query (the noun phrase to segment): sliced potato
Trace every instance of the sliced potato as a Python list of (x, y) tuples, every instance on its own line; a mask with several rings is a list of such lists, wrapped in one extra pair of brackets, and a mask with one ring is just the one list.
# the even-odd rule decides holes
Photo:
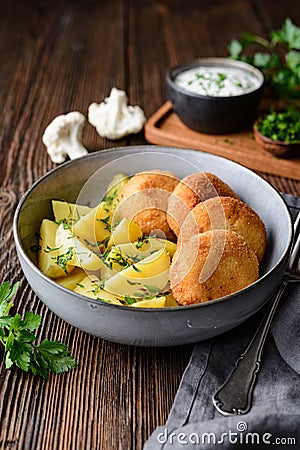
[(110, 237), (111, 227), (111, 221), (112, 213), (108, 208), (106, 202), (101, 202), (98, 206), (92, 209), (89, 213), (84, 216), (74, 225), (73, 230), (76, 235), (80, 240), (82, 242), (87, 242), (87, 241), (93, 245), (98, 242), (103, 242)]
[(176, 250), (176, 244), (170, 241), (162, 239), (150, 237), (140, 241), (131, 242), (131, 243), (120, 244), (117, 246), (118, 252), (122, 254), (124, 258), (130, 260), (130, 259), (134, 261), (143, 259), (151, 255), (155, 251), (165, 248), (169, 254), (171, 258), (172, 258)]
[(82, 295), (86, 296), (95, 300), (102, 300), (109, 303), (117, 304), (122, 306), (122, 304), (115, 296), (108, 292), (103, 289), (101, 281), (98, 277), (94, 276), (87, 276), (79, 283), (78, 283), (74, 291)]
[(67, 262), (67, 260), (63, 270), (62, 265), (58, 265), (56, 261), (59, 256), (64, 252), (59, 248), (58, 250), (55, 240), (58, 226), (55, 222), (45, 219), (42, 222), (39, 233), (40, 233), (40, 244), (41, 248), (38, 253), (38, 266), (44, 275), (53, 278), (65, 277), (75, 268)]
[(123, 218), (121, 221), (112, 232), (109, 242), (107, 247), (110, 249), (113, 245), (117, 245), (125, 243), (137, 241), (138, 239), (142, 238), (143, 234), (141, 229), (138, 224), (131, 220), (127, 218)]
[(106, 280), (112, 278), (115, 274), (116, 276), (117, 271), (113, 269), (111, 269), (107, 266), (106, 266), (102, 268), (101, 269), (101, 278)]
[(143, 295), (157, 293), (165, 288), (168, 282), (170, 263), (170, 258), (166, 250), (163, 249), (158, 251), (141, 261), (119, 272), (114, 276), (106, 281), (105, 286), (106, 290), (118, 296), (125, 297), (126, 295), (139, 298), (138, 297)]
[(68, 289), (73, 290), (77, 287), (77, 284), (81, 282), (86, 276), (86, 274), (84, 270), (80, 268), (77, 267), (72, 271), (73, 272), (64, 278), (57, 278), (55, 281), (62, 286)]
[(72, 253), (69, 263), (71, 266), (75, 266), (80, 267), (86, 270), (96, 271), (105, 267), (105, 265), (101, 258), (100, 258), (92, 251), (75, 237), (74, 234), (70, 228), (65, 228), (64, 224), (60, 224), (57, 229), (55, 241), (56, 247), (60, 247), (60, 251), (63, 253), (68, 252), (68, 251)]
[(175, 299), (174, 298), (172, 293), (170, 293), (165, 296), (166, 300), (165, 305), (165, 307), (179, 307), (179, 305)]
[(52, 200), (52, 208), (54, 216), (56, 222), (60, 222), (60, 221), (65, 219), (68, 223), (72, 224), (91, 211), (90, 207), (69, 203), (64, 201)]
[(119, 173), (114, 176), (108, 186), (106, 196), (105, 194), (104, 200), (107, 204), (111, 211), (115, 211), (120, 202), (120, 198), (122, 190), (129, 180), (129, 177), (121, 173)]
[(163, 295), (162, 297), (155, 297), (151, 299), (146, 300), (142, 300), (132, 304), (131, 306), (133, 307), (148, 308), (163, 308), (165, 307), (166, 299)]

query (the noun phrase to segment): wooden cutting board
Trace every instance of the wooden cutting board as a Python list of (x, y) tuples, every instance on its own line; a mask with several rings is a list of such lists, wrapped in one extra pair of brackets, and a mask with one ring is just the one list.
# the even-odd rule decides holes
[(163, 145), (187, 148), (199, 150), (221, 156), (242, 164), (254, 170), (297, 180), (300, 180), (300, 158), (288, 159), (278, 158), (267, 152), (258, 145), (254, 139), (251, 130), (247, 130), (240, 132), (223, 135), (210, 135), (197, 132), (190, 129), (184, 125), (173, 110), (170, 102), (166, 102), (150, 117), (145, 126), (145, 137), (148, 142), (159, 145)]

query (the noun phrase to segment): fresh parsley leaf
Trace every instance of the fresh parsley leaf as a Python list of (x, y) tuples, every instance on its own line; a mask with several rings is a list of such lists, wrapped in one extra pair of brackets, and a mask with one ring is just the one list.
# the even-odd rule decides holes
[(5, 358), (5, 366), (8, 369), (15, 365), (26, 372), (30, 370), (33, 374), (41, 376), (48, 380), (49, 372), (60, 373), (76, 367), (77, 365), (66, 345), (60, 342), (44, 340), (38, 345), (33, 344), (37, 337), (32, 332), (41, 324), (41, 317), (31, 311), (27, 311), (23, 320), (20, 313), (10, 317), (9, 312), (14, 304), (10, 301), (15, 294), (18, 288), (18, 282), (12, 288), (9, 282), (0, 283), (0, 342), (4, 347), (6, 353)]
[(54, 341), (44, 340), (39, 345), (35, 347), (34, 352), (35, 354), (39, 354), (39, 359), (44, 361), (44, 367), (54, 373), (61, 373), (70, 369), (74, 369), (77, 365), (73, 358), (70, 354), (68, 347), (64, 344), (58, 341)]
[(228, 48), (228, 50), (230, 54), (233, 59), (238, 59), (243, 49), (243, 47), (241, 43), (237, 40), (232, 40), (229, 45)]
[[(272, 32), (269, 39), (254, 35), (250, 33), (244, 33), (239, 40), (234, 40), (229, 44), (228, 49), (230, 56), (234, 59), (238, 59), (251, 64), (255, 66), (263, 72), (266, 84), (274, 95), (285, 98), (296, 99), (300, 99), (300, 28), (295, 25), (288, 17), (280, 29)], [(253, 47), (258, 49), (262, 48), (264, 50), (253, 53)], [(249, 54), (248, 49), (251, 50)]]
[(18, 288), (19, 284), (17, 283), (12, 287), (11, 287), (9, 282), (5, 282), (1, 284), (0, 285), (0, 317), (8, 315), (9, 310), (13, 307), (13, 303), (9, 303), (11, 299), (15, 294)]
[(271, 35), (273, 43), (287, 44), (289, 49), (300, 49), (300, 29), (294, 24), (293, 23), (290, 18), (286, 18), (286, 19), (281, 29), (273, 31)]
[(25, 314), (25, 317), (23, 323), (23, 327), (29, 329), (27, 330), (34, 331), (41, 323), (41, 316), (36, 314), (31, 311), (27, 311)]
[(292, 50), (287, 53), (286, 54), (286, 61), (287, 65), (291, 70), (296, 72), (300, 78), (300, 52), (299, 52)]

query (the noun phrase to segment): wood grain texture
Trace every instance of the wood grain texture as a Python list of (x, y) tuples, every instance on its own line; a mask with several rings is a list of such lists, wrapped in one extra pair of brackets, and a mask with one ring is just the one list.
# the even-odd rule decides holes
[[(193, 346), (155, 349), (129, 347), (107, 342), (84, 333), (68, 325), (46, 308), (33, 293), (21, 272), (14, 245), (12, 230), (13, 214), (21, 195), (41, 176), (55, 166), (50, 160), (41, 141), (44, 129), (55, 115), (77, 109), (86, 114), (88, 106), (92, 101), (101, 101), (114, 85), (127, 91), (131, 104), (141, 104), (148, 117), (166, 100), (164, 75), (169, 66), (198, 56), (225, 55), (228, 42), (245, 30), (266, 35), (272, 28), (280, 26), (285, 16), (289, 16), (300, 26), (300, 13), (297, 0), (282, 2), (252, 0), (214, 1), (154, 0), (150, 3), (136, 0), (40, 1), (29, 0), (25, 2), (0, 0), (1, 11), (0, 22), (0, 100), (1, 104), (0, 137), (0, 280), (20, 281), (20, 288), (15, 300), (15, 311), (22, 313), (29, 308), (43, 316), (42, 326), (38, 329), (38, 339), (58, 339), (69, 345), (79, 364), (79, 368), (69, 373), (51, 377), (47, 382), (15, 369), (5, 371), (2, 349), (0, 352), (0, 448), (24, 450), (141, 450), (144, 442), (156, 426), (165, 422)], [(86, 124), (83, 143), (92, 151), (123, 145), (145, 144), (143, 133), (114, 142), (99, 137), (92, 126)], [(282, 191), (299, 194), (299, 183), (281, 177), (262, 175)]]

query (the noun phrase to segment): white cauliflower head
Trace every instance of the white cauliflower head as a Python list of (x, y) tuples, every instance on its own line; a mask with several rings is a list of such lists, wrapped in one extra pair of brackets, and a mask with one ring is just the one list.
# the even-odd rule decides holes
[(90, 104), (88, 112), (88, 120), (96, 129), (99, 135), (114, 140), (119, 139), (133, 133), (137, 133), (141, 131), (146, 120), (143, 110), (138, 106), (132, 106), (128, 105), (128, 99), (125, 92), (114, 87), (113, 86), (109, 97), (105, 98), (103, 102), (99, 104), (95, 103)]
[(72, 160), (88, 153), (86, 148), (81, 143), (83, 129), (85, 122), (85, 116), (79, 112), (74, 111), (67, 114), (57, 116), (47, 127), (42, 137), (42, 141), (46, 145), (48, 154), (54, 163), (61, 163), (65, 161), (67, 154)]

